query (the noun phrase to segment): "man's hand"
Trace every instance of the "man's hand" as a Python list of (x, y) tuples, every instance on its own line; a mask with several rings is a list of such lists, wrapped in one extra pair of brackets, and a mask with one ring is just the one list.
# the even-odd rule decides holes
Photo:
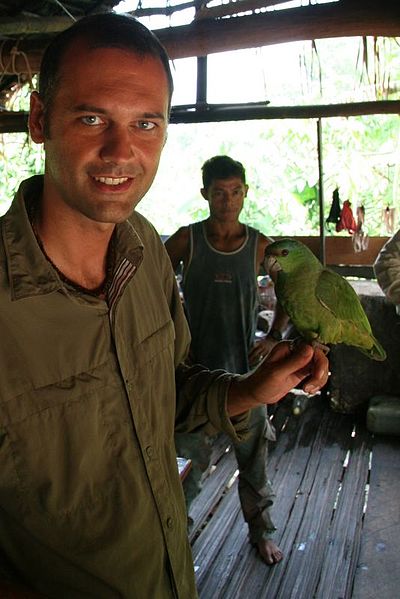
[(305, 344), (299, 344), (295, 346), (288, 342), (280, 342), (261, 363), (257, 369), (250, 374), (239, 377), (233, 380), (229, 391), (227, 405), (229, 416), (235, 416), (261, 404), (268, 404), (275, 403), (285, 396), (289, 391), (296, 387), (304, 381), (304, 391), (311, 394), (315, 393), (325, 385), (328, 379), (329, 364), (326, 356), (321, 349)]

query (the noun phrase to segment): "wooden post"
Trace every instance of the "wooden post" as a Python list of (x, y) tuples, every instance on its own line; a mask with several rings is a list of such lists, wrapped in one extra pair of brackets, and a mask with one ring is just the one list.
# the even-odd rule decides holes
[(197, 58), (197, 86), (196, 105), (207, 105), (207, 56), (202, 56)]
[(324, 204), (323, 170), (323, 153), (322, 130), (322, 122), (320, 117), (317, 121), (317, 146), (318, 160), (319, 182), (318, 189), (319, 211), (320, 242), (319, 259), (325, 267), (326, 262), (325, 249), (325, 227)]

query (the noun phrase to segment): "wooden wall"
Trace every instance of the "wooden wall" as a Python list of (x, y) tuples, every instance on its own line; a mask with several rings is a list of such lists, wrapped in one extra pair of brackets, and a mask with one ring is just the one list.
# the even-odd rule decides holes
[[(361, 252), (354, 252), (352, 236), (326, 236), (325, 241), (326, 265), (333, 265), (356, 266), (372, 266), (380, 250), (389, 237), (370, 237), (367, 249)], [(309, 247), (317, 257), (319, 257), (320, 245), (320, 238), (317, 236), (291, 236), (292, 239), (297, 239)], [(284, 237), (273, 236), (276, 241)]]

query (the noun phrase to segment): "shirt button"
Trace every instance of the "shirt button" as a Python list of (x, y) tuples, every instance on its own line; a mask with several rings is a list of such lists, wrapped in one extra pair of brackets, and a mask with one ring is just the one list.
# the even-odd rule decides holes
[(174, 524), (173, 519), (172, 517), (168, 517), (166, 523), (168, 528), (171, 529), (172, 529)]
[(127, 392), (128, 390), (129, 394), (131, 392), (133, 387), (132, 382), (131, 384), (128, 380), (126, 383)]
[(154, 453), (153, 448), (152, 446), (148, 446), (146, 449), (146, 453), (148, 457), (149, 458), (151, 459), (153, 457)]

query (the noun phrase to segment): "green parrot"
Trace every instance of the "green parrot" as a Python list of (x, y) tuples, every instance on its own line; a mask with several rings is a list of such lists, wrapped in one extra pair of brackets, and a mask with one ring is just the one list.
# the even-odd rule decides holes
[(276, 297), (298, 331), (308, 343), (328, 349), (327, 344), (343, 343), (355, 347), (372, 359), (385, 360), (386, 352), (372, 333), (370, 324), (359, 299), (351, 285), (338, 274), (322, 265), (306, 245), (291, 239), (282, 239), (266, 246), (264, 266), (275, 283)]

